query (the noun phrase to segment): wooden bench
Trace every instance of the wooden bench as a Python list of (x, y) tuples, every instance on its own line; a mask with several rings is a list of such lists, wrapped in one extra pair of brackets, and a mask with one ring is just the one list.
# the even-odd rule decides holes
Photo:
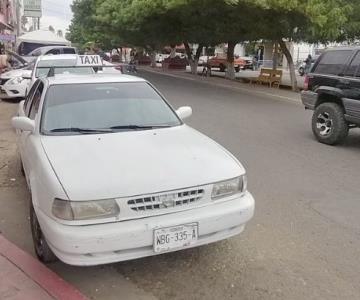
[(269, 87), (276, 86), (279, 88), (280, 84), (281, 84), (282, 74), (282, 70), (276, 70), (264, 68), (262, 68), (258, 77), (255, 81), (257, 82), (255, 83), (264, 84), (262, 83), (269, 84)]

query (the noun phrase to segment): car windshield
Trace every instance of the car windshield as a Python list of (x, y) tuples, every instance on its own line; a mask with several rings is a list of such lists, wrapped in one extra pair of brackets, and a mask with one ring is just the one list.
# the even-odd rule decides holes
[(112, 132), (150, 129), (158, 127), (168, 127), (180, 125), (181, 121), (179, 119), (169, 106), (153, 88), (147, 82), (134, 82), (132, 83), (107, 83), (85, 84), (71, 84), (50, 86), (46, 96), (43, 112), (42, 121), (42, 133), (47, 135), (56, 134), (66, 135), (90, 133)]
[(91, 74), (95, 73), (94, 69), (90, 67), (87, 67), (75, 68), (76, 64), (76, 59), (55, 59), (53, 60), (49, 60), (39, 61), (36, 68), (35, 76), (36, 78), (43, 77), (47, 76), (49, 72), (51, 67), (54, 67), (54, 71), (55, 75), (58, 74), (67, 74), (65, 73), (74, 74)]

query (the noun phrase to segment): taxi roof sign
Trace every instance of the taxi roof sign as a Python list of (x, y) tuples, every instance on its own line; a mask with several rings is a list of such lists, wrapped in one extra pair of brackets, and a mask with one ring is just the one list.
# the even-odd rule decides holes
[(78, 55), (76, 66), (93, 67), (102, 67), (103, 65), (103, 63), (101, 57), (98, 55)]

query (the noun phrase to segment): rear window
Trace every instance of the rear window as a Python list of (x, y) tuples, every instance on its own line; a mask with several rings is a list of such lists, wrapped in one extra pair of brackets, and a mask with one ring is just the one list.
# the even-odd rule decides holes
[(315, 71), (316, 73), (325, 74), (336, 75), (340, 74), (343, 70), (346, 63), (353, 52), (352, 50), (338, 50), (336, 51), (330, 51), (325, 53), (321, 58), (321, 59), (316, 67)]

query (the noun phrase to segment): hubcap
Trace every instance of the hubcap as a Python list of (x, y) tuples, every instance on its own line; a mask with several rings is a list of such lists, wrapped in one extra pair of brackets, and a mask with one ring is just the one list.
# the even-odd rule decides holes
[(321, 136), (325, 136), (329, 135), (332, 131), (333, 127), (333, 121), (329, 113), (325, 112), (322, 113), (317, 116), (317, 124), (316, 122), (317, 129), (318, 129)]

